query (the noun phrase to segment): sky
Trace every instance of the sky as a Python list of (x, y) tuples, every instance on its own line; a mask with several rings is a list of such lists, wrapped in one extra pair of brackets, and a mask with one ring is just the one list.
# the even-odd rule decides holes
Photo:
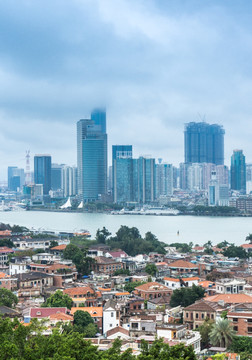
[(7, 180), (7, 166), (25, 167), (25, 151), (30, 149), (32, 164), (34, 155), (40, 153), (51, 154), (53, 163), (76, 164), (76, 122), (81, 118), (89, 118), (93, 107), (105, 106), (107, 111), (108, 152), (111, 159), (111, 145), (116, 144), (132, 144), (134, 157), (147, 154), (178, 166), (184, 160), (184, 124), (191, 121), (204, 121), (223, 125), (225, 132), (225, 162), (228, 166), (233, 149), (243, 149), (247, 162), (252, 162), (252, 143), (251, 139), (252, 121), (252, 27), (251, 19), (252, 3), (244, 0), (94, 0), (0, 0), (0, 181)]

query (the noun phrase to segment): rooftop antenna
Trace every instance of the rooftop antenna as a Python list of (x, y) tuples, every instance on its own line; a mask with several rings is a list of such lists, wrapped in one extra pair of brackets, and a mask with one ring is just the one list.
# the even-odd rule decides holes
[(199, 113), (198, 112), (198, 116), (200, 120), (200, 121), (205, 123), (206, 121), (206, 116), (204, 113), (203, 115)]
[(26, 166), (25, 179), (25, 183), (26, 185), (30, 185), (31, 183), (31, 179), (30, 164), (30, 150), (26, 150)]

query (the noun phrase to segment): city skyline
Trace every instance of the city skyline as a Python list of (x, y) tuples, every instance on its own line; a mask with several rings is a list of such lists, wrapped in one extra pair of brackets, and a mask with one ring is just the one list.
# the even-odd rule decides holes
[[(225, 146), (225, 164), (229, 165), (233, 149), (242, 148), (249, 164), (252, 160), (252, 146), (249, 135), (252, 113), (250, 98), (252, 70), (249, 60), (252, 51), (250, 39), (252, 30), (249, 17), (252, 4), (243, 5), (233, 1), (185, 1), (156, 2), (149, 0), (126, 1), (122, 0), (114, 1), (104, 0), (64, 2), (59, 1), (36, 3), (21, 0), (17, 2), (2, 2), (0, 6), (1, 45), (0, 68), (2, 90), (0, 107), (1, 141), (0, 154), (1, 158), (0, 181), (7, 180), (6, 170), (8, 166), (25, 167), (25, 150), (30, 149), (32, 156), (36, 153), (50, 153), (55, 163), (76, 164), (75, 121), (84, 117), (97, 105), (104, 105), (107, 109), (108, 150), (114, 144), (133, 144), (135, 157), (149, 153), (155, 158), (161, 157), (167, 162), (176, 165), (183, 161), (183, 129), (185, 123), (205, 120), (209, 123), (221, 124), (226, 131)], [(109, 151), (109, 164), (112, 156)]]

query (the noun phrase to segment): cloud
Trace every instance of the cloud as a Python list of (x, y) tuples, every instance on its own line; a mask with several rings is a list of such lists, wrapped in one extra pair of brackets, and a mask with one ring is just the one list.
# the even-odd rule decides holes
[(87, 117), (94, 106), (103, 105), (107, 107), (109, 150), (111, 145), (122, 143), (132, 144), (135, 156), (147, 153), (178, 165), (183, 159), (183, 135), (184, 123), (199, 120), (199, 114), (205, 114), (207, 122), (223, 124), (226, 131), (225, 143), (227, 165), (233, 148), (243, 148), (248, 161), (252, 161), (251, 156), (252, 147), (249, 134), (251, 127), (251, 68), (250, 61), (252, 53), (251, 28), (249, 16), (250, 4), (245, 8), (233, 1), (171, 1), (167, 2), (146, 0), (75, 0), (71, 1), (61, 0), (37, 2), (28, 0), (0, 2), (0, 85), (1, 165), (0, 179), (5, 178), (7, 165), (24, 166), (25, 149), (29, 148), (33, 154), (39, 152), (51, 153), (54, 161), (72, 164), (76, 163), (76, 123), (79, 118)]

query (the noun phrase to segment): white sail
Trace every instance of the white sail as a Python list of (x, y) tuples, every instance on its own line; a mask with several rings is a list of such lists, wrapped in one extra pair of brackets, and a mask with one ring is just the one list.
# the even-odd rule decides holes
[(79, 209), (83, 208), (83, 204), (84, 206), (83, 202), (82, 200), (78, 206)]
[(69, 197), (66, 203), (61, 206), (60, 208), (62, 209), (71, 208), (72, 207), (70, 197)]

